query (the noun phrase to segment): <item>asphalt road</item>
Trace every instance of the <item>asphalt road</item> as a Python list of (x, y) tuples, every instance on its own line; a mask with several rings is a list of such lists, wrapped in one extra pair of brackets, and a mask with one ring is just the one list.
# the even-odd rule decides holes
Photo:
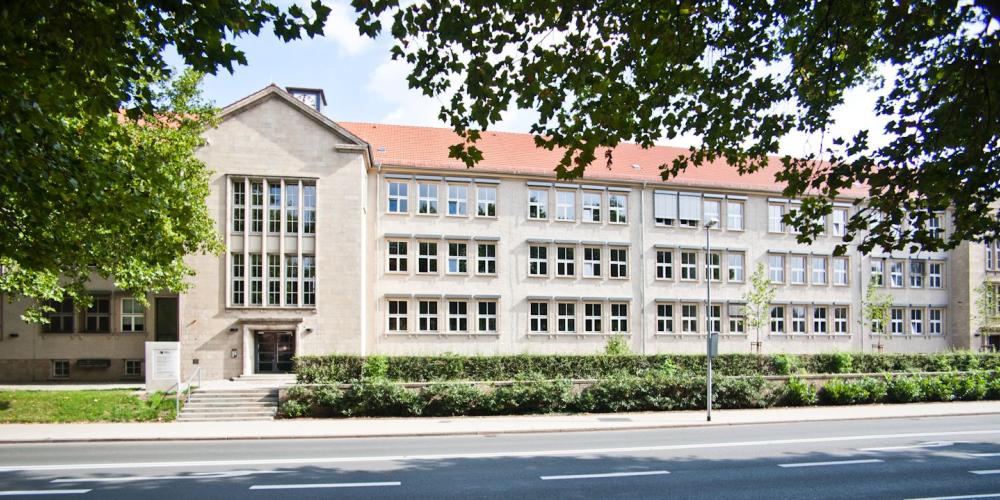
[(411, 438), (0, 445), (0, 497), (87, 499), (334, 498), (494, 498), (499, 499), (556, 498), (760, 498), (764, 499), (803, 498), (1000, 498), (1000, 416), (986, 416), (867, 420), (631, 431)]

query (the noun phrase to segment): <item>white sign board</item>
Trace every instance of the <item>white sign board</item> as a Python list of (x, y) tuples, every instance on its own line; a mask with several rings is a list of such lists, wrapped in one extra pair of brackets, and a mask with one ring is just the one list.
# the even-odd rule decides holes
[(145, 342), (145, 348), (146, 388), (148, 392), (175, 390), (180, 381), (180, 342)]

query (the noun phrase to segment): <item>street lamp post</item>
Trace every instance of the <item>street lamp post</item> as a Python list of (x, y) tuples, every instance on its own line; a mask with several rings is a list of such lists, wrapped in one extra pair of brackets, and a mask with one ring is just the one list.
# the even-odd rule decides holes
[(710, 263), (712, 258), (710, 242), (710, 230), (719, 222), (715, 219), (711, 219), (705, 223), (706, 235), (706, 293), (707, 297), (706, 310), (706, 316), (707, 344), (706, 348), (707, 360), (707, 421), (711, 421), (712, 403), (712, 384), (713, 372), (712, 367), (714, 332), (712, 331), (711, 296), (711, 267)]

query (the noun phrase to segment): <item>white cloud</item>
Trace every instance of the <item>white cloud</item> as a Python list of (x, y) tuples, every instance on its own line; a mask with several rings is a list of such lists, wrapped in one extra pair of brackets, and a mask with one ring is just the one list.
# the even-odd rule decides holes
[(406, 78), (410, 71), (410, 66), (405, 61), (397, 60), (387, 60), (374, 69), (370, 76), (365, 89), (393, 109), (379, 120), (386, 123), (433, 126), (440, 126), (444, 125), (437, 117), (441, 104), (438, 100), (423, 95), (419, 92), (408, 87)]
[(339, 46), (341, 55), (352, 56), (358, 55), (375, 43), (372, 39), (359, 33), (355, 22), (357, 17), (355, 13), (345, 2), (327, 0), (323, 3), (332, 9), (324, 29), (324, 36), (333, 41)]

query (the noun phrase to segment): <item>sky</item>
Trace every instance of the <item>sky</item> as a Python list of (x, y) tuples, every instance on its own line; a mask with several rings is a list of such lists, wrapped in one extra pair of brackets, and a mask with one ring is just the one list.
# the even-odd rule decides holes
[[(285, 87), (322, 88), (325, 92), (327, 103), (324, 113), (335, 121), (352, 121), (434, 126), (447, 126), (437, 119), (440, 102), (407, 87), (408, 67), (405, 62), (391, 60), (390, 49), (393, 41), (387, 35), (374, 40), (358, 34), (353, 10), (345, 0), (328, 0), (331, 11), (323, 37), (283, 43), (271, 33), (262, 30), (262, 36), (240, 38), (234, 42), (246, 54), (248, 65), (237, 67), (232, 75), (223, 69), (216, 75), (207, 76), (204, 85), (204, 94), (221, 108), (272, 83)], [(845, 104), (835, 114), (834, 134), (851, 135), (861, 127), (881, 123), (872, 111), (876, 96), (863, 88), (848, 93)], [(527, 132), (535, 116), (534, 111), (516, 110), (505, 114), (502, 121), (494, 126), (494, 131)], [(820, 138), (794, 134), (781, 142), (780, 153), (796, 155), (818, 152)], [(683, 136), (661, 144), (685, 147), (698, 143), (698, 137)], [(881, 126), (873, 129), (873, 142), (879, 143)]]

